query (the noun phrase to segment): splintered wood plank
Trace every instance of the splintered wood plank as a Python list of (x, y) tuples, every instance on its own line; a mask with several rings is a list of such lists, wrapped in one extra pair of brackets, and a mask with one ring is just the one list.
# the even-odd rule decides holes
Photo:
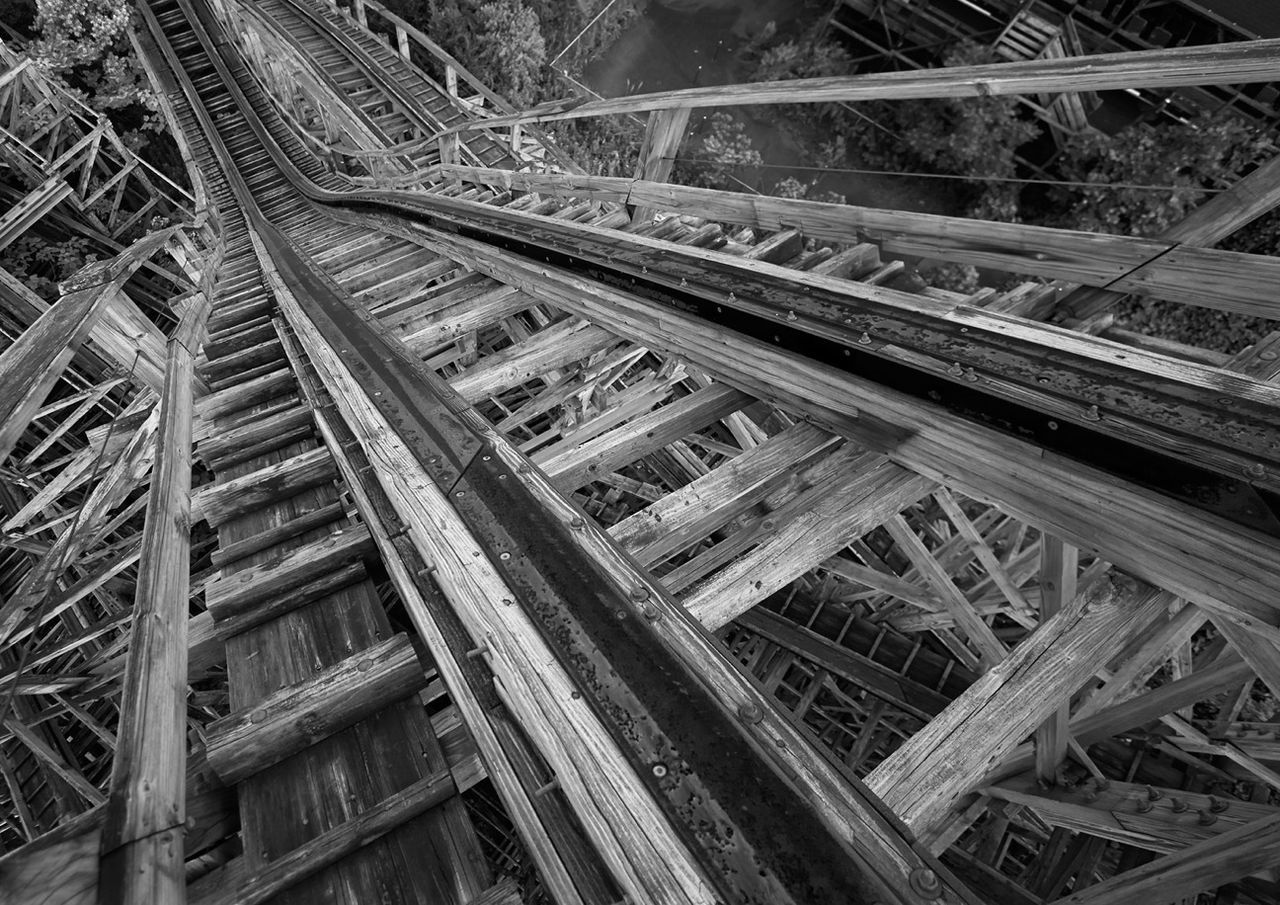
[(868, 785), (914, 832), (923, 833), (941, 821), (964, 795), (976, 788), (983, 775), (1015, 748), (1048, 715), (1156, 617), (1167, 604), (1166, 595), (1128, 580), (1123, 582), (1108, 576), (1039, 628), (966, 691), (942, 713), (885, 760), (867, 778)]
[(798, 424), (775, 436), (611, 527), (608, 532), (642, 565), (649, 566), (695, 542), (764, 498), (773, 483), (837, 440), (831, 435), (809, 425)]
[(835, 454), (841, 461), (834, 479), (807, 491), (793, 516), (781, 520), (760, 544), (681, 598), (688, 611), (710, 629), (718, 629), (806, 572), (828, 559), (848, 544), (929, 493), (935, 485), (927, 479), (904, 472), (878, 454), (858, 452), (848, 446)]

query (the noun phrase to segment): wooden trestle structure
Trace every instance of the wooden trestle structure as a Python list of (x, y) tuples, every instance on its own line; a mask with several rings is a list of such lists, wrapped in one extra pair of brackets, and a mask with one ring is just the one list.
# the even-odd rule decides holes
[[(1280, 902), (1280, 725), (1265, 707), (1280, 691), (1280, 333), (1231, 358), (1114, 329), (1108, 310), (1126, 292), (1276, 319), (1280, 261), (1210, 247), (1280, 201), (1280, 162), (1265, 164), (1156, 240), (1106, 236), (692, 189), (665, 183), (693, 107), (1245, 83), (1280, 78), (1280, 41), (727, 88), (513, 110), (423, 34), (368, 0), (344, 10), (312, 0), (146, 0), (133, 34), (190, 168), (194, 194), (182, 198), (11, 53), (0, 81), (4, 159), (31, 187), (0, 220), (0, 242), (43, 230), (96, 237), (101, 260), (66, 283), (52, 306), (0, 272), (3, 549), (0, 616), (0, 902), (886, 904)], [(536, 121), (610, 113), (649, 114), (635, 180), (585, 174), (536, 129)], [(1025, 273), (1019, 288), (973, 295), (891, 288), (906, 254)], [(155, 213), (168, 222), (131, 241)]]

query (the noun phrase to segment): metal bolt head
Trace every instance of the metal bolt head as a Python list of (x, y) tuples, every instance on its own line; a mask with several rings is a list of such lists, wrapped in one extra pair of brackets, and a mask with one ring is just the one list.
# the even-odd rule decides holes
[(657, 608), (652, 606), (646, 606), (643, 611), (643, 615), (646, 620), (653, 622), (655, 622), (661, 619), (662, 615), (661, 611)]
[(753, 703), (744, 703), (738, 707), (737, 713), (742, 720), (750, 724), (759, 724), (763, 719), (763, 711), (759, 706)]
[(1226, 801), (1213, 796), (1209, 796), (1209, 808), (1212, 813), (1221, 813), (1227, 811), (1229, 807), (1229, 803)]
[(1217, 822), (1217, 816), (1206, 809), (1202, 809), (1198, 811), (1198, 823), (1203, 826), (1210, 826)]
[(1146, 793), (1148, 800), (1153, 801), (1159, 800), (1163, 797), (1161, 792), (1153, 787), (1149, 785), (1146, 788)]
[(935, 899), (942, 897), (943, 888), (940, 880), (935, 872), (928, 868), (918, 868), (911, 871), (908, 878), (910, 886), (914, 892), (926, 898)]
[(505, 551), (500, 554), (499, 558), (503, 561), (507, 561), (511, 559), (511, 554)]
[(663, 764), (659, 763), (653, 765), (652, 772), (654, 776), (660, 779), (668, 775), (668, 768)]
[(649, 599), (650, 593), (648, 589), (642, 586), (637, 586), (632, 588), (629, 596), (634, 601), (640, 602)]
[(576, 529), (581, 529), (585, 527), (585, 520), (580, 516), (575, 516), (571, 519), (570, 524), (571, 528)]
[(1154, 806), (1151, 801), (1144, 799), (1139, 799), (1136, 804), (1137, 811), (1141, 813), (1146, 813), (1152, 811)]
[(1189, 810), (1189, 804), (1184, 800), (1175, 797), (1171, 799), (1171, 810), (1175, 813), (1183, 813)]

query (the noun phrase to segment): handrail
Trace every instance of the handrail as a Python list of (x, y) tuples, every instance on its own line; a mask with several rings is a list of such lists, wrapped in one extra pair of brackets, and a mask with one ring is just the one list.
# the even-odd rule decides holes
[[(566, 98), (539, 105), (519, 114), (492, 118), (485, 123), (490, 127), (672, 109), (775, 104), (850, 102), (857, 101), (976, 97), (1090, 91), (1139, 87), (1173, 87), (1270, 81), (1280, 78), (1280, 38), (1261, 41), (1119, 53), (846, 76), (773, 81), (723, 86), (708, 86), (590, 101), (579, 98)], [(477, 126), (463, 124), (449, 130), (461, 132)]]

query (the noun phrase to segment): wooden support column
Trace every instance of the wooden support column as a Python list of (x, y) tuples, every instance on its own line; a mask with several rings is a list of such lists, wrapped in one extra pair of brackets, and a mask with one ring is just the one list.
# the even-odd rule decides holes
[(190, 529), (189, 508), (191, 472), (193, 364), (209, 309), (209, 299), (202, 293), (185, 314), (168, 346), (153, 485), (147, 508), (141, 562), (123, 696), (120, 727), (103, 838), (99, 893), (102, 903), (177, 905), (185, 901), (183, 825), (186, 819), (186, 714)]
[[(669, 180), (674, 166), (675, 158), (688, 126), (691, 107), (655, 111), (649, 115), (645, 133), (640, 150), (635, 179), (662, 182)], [(652, 219), (656, 209), (648, 206), (635, 206), (632, 216), (632, 223), (642, 223)]]
[[(1043, 623), (1063, 610), (1077, 595), (1078, 549), (1047, 533), (1041, 537), (1041, 603), (1040, 618)], [(1068, 739), (1067, 725), (1070, 713), (1069, 702), (1063, 702), (1036, 731), (1036, 773), (1041, 780), (1053, 783), (1066, 754)]]
[(983, 775), (1007, 755), (1052, 711), (1152, 621), (1166, 603), (1166, 595), (1132, 581), (1108, 576), (1038, 629), (931, 722), (885, 760), (867, 778), (867, 784), (918, 835), (928, 832), (947, 816), (964, 795), (976, 788)]

